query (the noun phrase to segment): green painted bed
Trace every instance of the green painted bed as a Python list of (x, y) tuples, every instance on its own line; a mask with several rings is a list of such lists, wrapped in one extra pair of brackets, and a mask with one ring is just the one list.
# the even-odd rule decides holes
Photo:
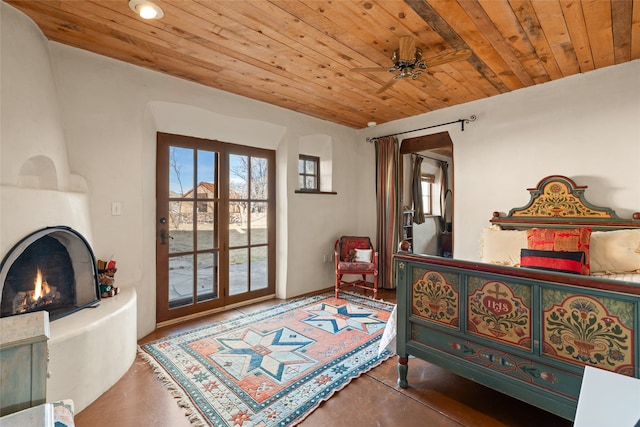
[[(570, 420), (574, 419), (585, 366), (592, 366), (636, 378), (640, 378), (640, 283), (624, 280), (614, 280), (603, 274), (599, 277), (511, 266), (416, 255), (401, 251), (394, 257), (397, 291), (397, 343), (399, 387), (408, 387), (407, 378), (409, 355), (419, 358)], [(525, 207), (513, 209), (505, 217), (495, 212), (491, 222), (495, 229), (516, 231), (534, 228), (562, 232), (566, 230), (591, 229), (592, 235), (620, 230), (640, 235), (640, 212), (628, 220), (618, 217), (613, 210), (592, 205), (584, 199), (584, 190), (567, 177), (552, 176), (542, 179), (535, 188), (529, 189), (531, 200)], [(640, 239), (637, 254), (640, 260)], [(626, 277), (635, 277), (633, 270)], [(628, 255), (634, 260), (633, 250)]]

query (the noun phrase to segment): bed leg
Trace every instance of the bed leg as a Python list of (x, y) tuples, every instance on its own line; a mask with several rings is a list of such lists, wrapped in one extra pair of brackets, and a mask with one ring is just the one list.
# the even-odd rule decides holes
[(398, 356), (398, 386), (402, 388), (407, 388), (408, 386), (407, 378), (408, 366), (408, 357)]

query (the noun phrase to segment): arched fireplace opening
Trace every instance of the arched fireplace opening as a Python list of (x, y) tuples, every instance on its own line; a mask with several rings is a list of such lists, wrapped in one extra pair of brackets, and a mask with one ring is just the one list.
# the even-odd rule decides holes
[(51, 321), (86, 307), (98, 305), (100, 298), (99, 284), (97, 273), (96, 259), (86, 239), (76, 231), (68, 227), (59, 226), (46, 228), (35, 232), (24, 238), (11, 249), (0, 265), (0, 284), (2, 288), (0, 304), (0, 317), (4, 317), (42, 310), (47, 310)]

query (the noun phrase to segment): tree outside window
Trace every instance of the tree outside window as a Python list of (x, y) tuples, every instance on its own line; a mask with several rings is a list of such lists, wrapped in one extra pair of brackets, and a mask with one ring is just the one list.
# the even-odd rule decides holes
[(300, 191), (318, 192), (320, 188), (320, 157), (304, 155), (300, 154), (299, 157), (299, 165), (298, 169), (299, 175), (299, 185)]

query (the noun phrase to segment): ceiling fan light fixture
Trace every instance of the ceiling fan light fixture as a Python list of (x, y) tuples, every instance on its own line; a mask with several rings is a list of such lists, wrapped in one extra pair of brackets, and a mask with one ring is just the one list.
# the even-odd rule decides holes
[(436, 85), (442, 84), (439, 80), (432, 75), (428, 70), (433, 67), (449, 63), (468, 59), (472, 54), (471, 50), (467, 49), (462, 49), (450, 52), (441, 53), (427, 59), (423, 59), (423, 50), (415, 45), (415, 40), (411, 37), (401, 37), (399, 40), (399, 47), (391, 52), (391, 58), (393, 62), (393, 67), (365, 67), (353, 68), (349, 71), (364, 73), (373, 72), (386, 72), (395, 74), (387, 82), (375, 92), (379, 94), (388, 89), (401, 79), (410, 78), (415, 81), (419, 78), (423, 78), (427, 84)]
[(161, 19), (164, 15), (163, 10), (157, 5), (147, 0), (129, 0), (129, 7), (137, 14), (144, 19)]

